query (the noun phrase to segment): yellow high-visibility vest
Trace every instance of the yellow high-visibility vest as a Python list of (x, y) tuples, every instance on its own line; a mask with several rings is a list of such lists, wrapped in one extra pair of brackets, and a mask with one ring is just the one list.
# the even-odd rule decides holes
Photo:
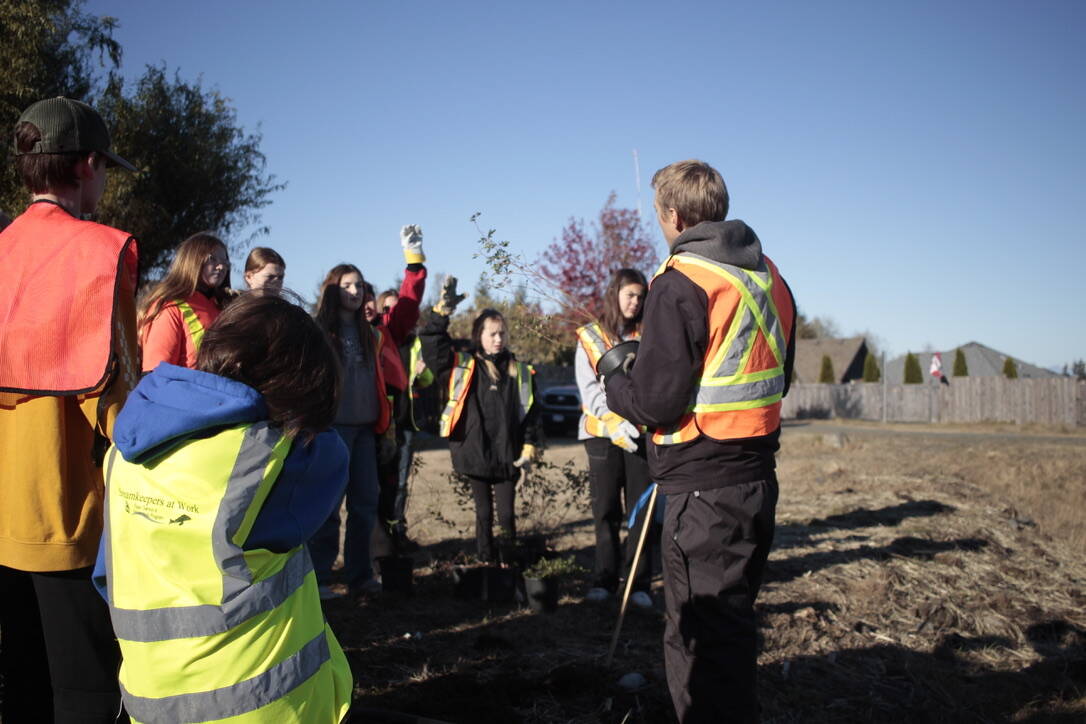
[[(440, 418), (439, 433), (440, 437), (449, 437), (461, 416), (471, 385), (471, 381), (476, 368), (476, 361), (473, 355), (457, 352), (455, 360), (455, 364), (449, 376), (448, 391), (448, 400)], [(524, 420), (534, 402), (534, 395), (532, 387), (532, 376), (535, 372), (531, 365), (511, 359), (508, 372), (515, 379), (518, 392), (518, 422)]]
[(324, 618), (311, 561), (304, 545), (283, 553), (242, 548), (289, 452), (291, 441), (267, 422), (236, 426), (208, 438), (194, 439), (145, 464), (129, 463), (112, 447), (106, 464), (106, 558), (110, 615), (124, 657), (119, 676), (125, 708), (135, 723), (228, 722), (232, 724), (340, 722), (349, 708), (352, 691), (351, 669)]
[[(579, 327), (576, 331), (580, 344), (585, 351), (591, 366), (595, 370), (600, 358), (616, 344), (605, 332), (599, 322), (595, 322)], [(606, 425), (603, 420), (595, 416), (584, 406), (582, 401), (582, 413), (581, 425), (586, 433), (595, 437), (608, 438), (609, 434)], [(638, 329), (626, 339), (635, 340), (641, 337)], [(625, 419), (615, 415), (620, 421)]]
[(702, 374), (693, 390), (687, 412), (673, 429), (656, 429), (652, 441), (661, 445), (689, 442), (703, 434), (715, 440), (739, 439), (766, 435), (777, 429), (780, 423), (780, 402), (785, 386), (784, 363), (795, 310), (790, 295), (773, 262), (765, 256), (763, 268), (755, 271), (715, 261), (693, 253), (679, 253), (665, 261), (654, 277), (670, 268), (684, 275), (707, 294), (709, 339), (702, 366)]
[(206, 330), (200, 321), (195, 311), (187, 301), (179, 299), (173, 302), (177, 306), (188, 329), (193, 343), (193, 348), (198, 352), (203, 337)]

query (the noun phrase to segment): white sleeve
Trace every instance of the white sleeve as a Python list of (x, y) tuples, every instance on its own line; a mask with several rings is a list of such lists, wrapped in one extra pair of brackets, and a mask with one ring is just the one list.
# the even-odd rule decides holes
[(598, 380), (582, 344), (578, 342), (575, 354), (575, 375), (582, 402), (582, 408), (595, 417), (600, 418), (609, 411), (606, 402), (606, 394), (603, 386)]

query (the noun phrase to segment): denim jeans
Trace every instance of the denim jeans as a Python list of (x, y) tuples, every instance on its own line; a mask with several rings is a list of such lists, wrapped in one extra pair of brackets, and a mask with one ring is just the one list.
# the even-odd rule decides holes
[[(336, 425), (335, 429), (344, 441), (350, 454), (349, 477), (346, 493), (347, 510), (342, 579), (353, 589), (374, 577), (370, 555), (370, 540), (377, 516), (378, 489), (377, 458), (373, 425)], [(338, 507), (310, 541), (309, 547), (319, 585), (328, 585), (332, 580), (332, 568), (339, 550), (340, 517)]]

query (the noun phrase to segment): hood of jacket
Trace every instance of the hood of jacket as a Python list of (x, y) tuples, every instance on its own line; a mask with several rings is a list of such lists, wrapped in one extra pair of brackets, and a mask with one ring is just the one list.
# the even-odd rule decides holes
[(130, 394), (114, 425), (114, 443), (126, 461), (138, 463), (146, 462), (192, 438), (206, 435), (225, 427), (267, 419), (267, 409), (262, 394), (243, 383), (209, 373), (162, 363), (141, 380)]
[(712, 260), (752, 270), (759, 270), (763, 264), (761, 243), (754, 231), (742, 220), (729, 220), (713, 222), (706, 221), (684, 230), (674, 241), (671, 246), (671, 255), (683, 252), (696, 254)]

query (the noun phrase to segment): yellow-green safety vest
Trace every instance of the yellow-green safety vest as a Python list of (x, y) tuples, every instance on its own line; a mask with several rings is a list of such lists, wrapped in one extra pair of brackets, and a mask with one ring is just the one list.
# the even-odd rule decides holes
[(198, 353), (205, 330), (195, 311), (188, 302), (179, 299), (174, 302), (179, 310), (188, 329), (193, 342), (193, 347)]
[(134, 723), (228, 722), (232, 724), (341, 722), (349, 707), (353, 688), (349, 666), (323, 615), (311, 560), (303, 545), (284, 553), (242, 547), (280, 472), (292, 441), (265, 422), (235, 426), (209, 438), (189, 440), (165, 455), (142, 464), (126, 462), (115, 447), (110, 449), (106, 473), (105, 555), (110, 613), (123, 656), (119, 677), (125, 706)]

